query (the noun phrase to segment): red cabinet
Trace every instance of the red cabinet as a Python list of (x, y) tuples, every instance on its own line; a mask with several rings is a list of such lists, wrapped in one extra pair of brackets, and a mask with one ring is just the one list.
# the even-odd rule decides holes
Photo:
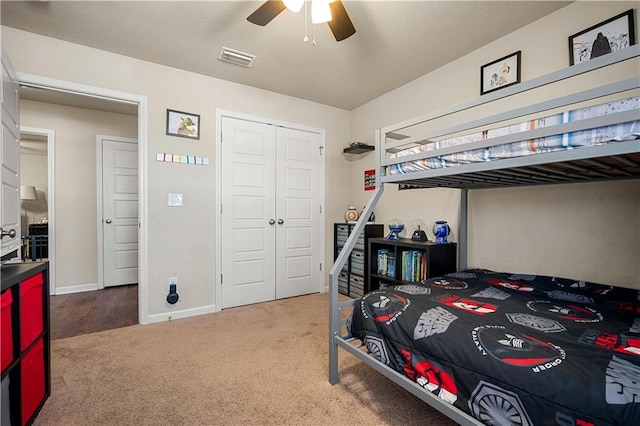
[(37, 273), (31, 276), (20, 283), (20, 298), (21, 346), (21, 350), (25, 350), (29, 345), (33, 343), (36, 339), (43, 331), (43, 287), (44, 281), (42, 273)]
[(0, 358), (0, 368), (3, 373), (13, 360), (13, 343), (12, 320), (12, 293), (10, 289), (6, 289), (0, 296), (0, 305), (1, 309), (0, 314), (0, 339), (1, 337), (0, 346), (1, 344), (0, 351), (1, 351)]
[(1, 299), (2, 311), (1, 337), (2, 349), (2, 415), (3, 423), (8, 419), (12, 425), (27, 425), (32, 423), (45, 402), (50, 393), (50, 348), (48, 266), (48, 262), (27, 262), (2, 265), (1, 275), (2, 289)]
[(21, 381), (21, 414), (24, 425), (26, 419), (30, 419), (36, 411), (40, 403), (44, 401), (46, 391), (44, 345), (43, 340), (41, 337), (32, 348), (22, 356), (20, 365)]

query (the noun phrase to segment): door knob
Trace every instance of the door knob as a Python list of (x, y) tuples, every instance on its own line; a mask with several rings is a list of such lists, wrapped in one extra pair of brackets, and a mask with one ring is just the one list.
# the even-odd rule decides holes
[(11, 238), (15, 238), (17, 234), (16, 230), (15, 229), (11, 229), (8, 231), (4, 231), (4, 229), (0, 228), (0, 239), (6, 237), (4, 236), (8, 236)]
[(277, 223), (281, 225), (285, 222), (284, 221), (283, 219), (278, 219)]
[(275, 220), (274, 219), (270, 219), (269, 222), (270, 225), (274, 225), (275, 224)]
[(107, 219), (104, 221), (108, 224), (111, 224), (112, 222), (112, 220), (111, 219)]

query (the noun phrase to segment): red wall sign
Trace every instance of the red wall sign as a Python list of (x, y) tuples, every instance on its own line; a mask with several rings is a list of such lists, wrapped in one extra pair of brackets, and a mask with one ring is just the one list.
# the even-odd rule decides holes
[(376, 186), (375, 169), (371, 169), (369, 170), (365, 170), (364, 173), (364, 190), (367, 191), (374, 190)]

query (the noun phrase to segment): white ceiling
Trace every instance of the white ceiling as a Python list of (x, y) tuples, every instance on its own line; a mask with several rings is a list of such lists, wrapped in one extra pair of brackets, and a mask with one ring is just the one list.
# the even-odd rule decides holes
[[(304, 10), (297, 14), (285, 11), (263, 28), (250, 23), (245, 19), (262, 1), (227, 1), (1, 1), (1, 20), (4, 25), (92, 47), (276, 92), (348, 110), (352, 110), (416, 78), (567, 5), (570, 1), (409, 1), (343, 0), (357, 31), (356, 35), (337, 43), (326, 24), (315, 25), (316, 46), (304, 41)], [(244, 68), (216, 60), (222, 45), (258, 56), (252, 68)], [(313, 37), (313, 26), (309, 23), (309, 38)], [(497, 58), (512, 52), (496, 52)]]

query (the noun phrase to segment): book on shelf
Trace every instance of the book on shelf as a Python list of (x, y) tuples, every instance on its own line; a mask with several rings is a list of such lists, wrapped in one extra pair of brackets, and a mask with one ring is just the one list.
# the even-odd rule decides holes
[(426, 257), (423, 251), (417, 250), (402, 251), (401, 267), (402, 265), (401, 278), (402, 281), (411, 282), (421, 281), (426, 279)]
[(387, 266), (387, 275), (391, 277), (395, 277), (395, 264), (396, 260), (395, 258), (395, 254), (391, 253), (386, 257), (388, 257)]
[(387, 249), (379, 249), (377, 255), (377, 273), (380, 275), (389, 276), (393, 277), (395, 274), (395, 254)]

